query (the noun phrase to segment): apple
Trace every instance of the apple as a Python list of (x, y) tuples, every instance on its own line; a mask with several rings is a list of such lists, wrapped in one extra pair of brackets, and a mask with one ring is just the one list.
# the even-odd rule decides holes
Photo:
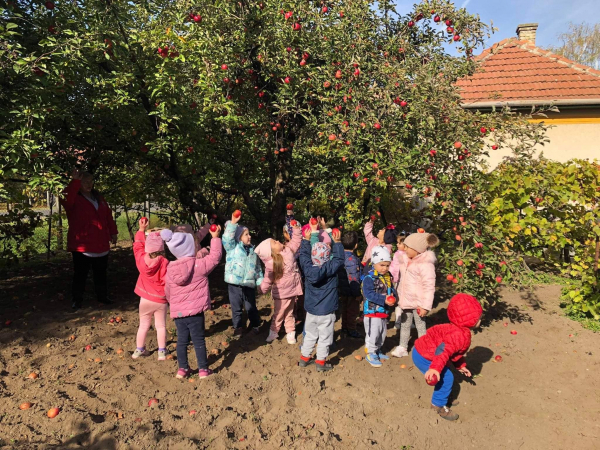
[(412, 28), (415, 24), (415, 22), (413, 21), (409, 21), (408, 23), (408, 27)]
[(315, 218), (311, 218), (310, 220), (310, 224), (313, 225), (317, 225), (318, 223), (317, 219)]
[(228, 70), (228, 65), (226, 64), (222, 64), (221, 66), (221, 70), (225, 71)]
[(233, 217), (237, 218), (241, 217), (242, 213), (240, 210), (235, 210), (233, 214)]
[(218, 228), (216, 224), (212, 224), (209, 229), (211, 233), (212, 232), (216, 232)]
[(27, 410), (27, 409), (31, 408), (32, 404), (33, 403), (27, 402), (25, 402), (19, 405), (19, 409), (23, 410)]
[(412, 185), (407, 183), (408, 184), (405, 184), (406, 189), (412, 189), (413, 186)]
[(374, 222), (376, 221), (376, 217), (375, 215), (371, 215), (370, 218), (371, 221)]
[(143, 153), (147, 153), (149, 150), (148, 146), (145, 145), (141, 147), (140, 150)]
[(482, 134), (486, 134), (487, 133), (487, 129), (484, 127), (482, 127), (481, 126), (480, 131)]
[(453, 281), (454, 277), (452, 274), (448, 274), (450, 275), (447, 275), (446, 279), (449, 281)]
[(437, 153), (437, 151), (433, 149), (431, 150), (429, 151), (431, 152), (429, 152), (432, 157), (434, 157)]
[(294, 227), (299, 223), (295, 220), (292, 220), (290, 223), (291, 226)]
[(368, 178), (366, 177), (364, 177), (363, 180), (363, 182), (366, 182), (364, 183), (368, 182)]
[(335, 74), (335, 78), (337, 79), (341, 79), (343, 75), (342, 76), (342, 72), (341, 70), (337, 70)]
[(378, 123), (376, 123), (375, 122), (374, 127), (376, 130), (380, 130), (381, 129), (381, 125)]
[(440, 16), (438, 15), (436, 15), (433, 20), (434, 20), (435, 23), (439, 23), (441, 20)]
[(516, 330), (512, 330), (510, 331), (511, 335), (517, 335), (517, 331)]
[(27, 378), (30, 379), (37, 379), (39, 377), (37, 373), (33, 372), (29, 374)]
[(396, 304), (396, 300), (395, 296), (391, 295), (388, 295), (385, 301), (386, 305), (390, 306), (394, 306)]
[(301, 66), (305, 66), (307, 62), (306, 61), (305, 59), (302, 59), (299, 64)]
[(502, 362), (503, 359), (501, 355), (496, 355), (498, 356), (494, 356), (496, 357), (494, 358), (496, 362)]
[(479, 248), (483, 248), (483, 244), (478, 242), (479, 243), (475, 243), (475, 247), (481, 249)]
[(458, 260), (457, 263), (458, 266), (463, 266), (464, 264), (465, 263), (461, 260)]
[(429, 380), (426, 380), (427, 384), (431, 386), (435, 386), (438, 382), (439, 381), (437, 375), (433, 374)]
[(327, 88), (331, 87), (331, 83), (328, 81), (326, 81), (323, 83), (323, 87), (326, 88)]
[(462, 239), (460, 235), (456, 235), (455, 238), (458, 242), (459, 241)]
[(460, 40), (460, 35), (456, 34), (458, 35), (454, 35), (453, 39), (455, 42)]
[(342, 10), (339, 14), (340, 18), (343, 18), (344, 17), (344, 13)]
[(327, 6), (323, 6), (322, 9), (322, 13), (326, 13), (328, 12), (328, 8)]
[(454, 148), (456, 149), (460, 149), (462, 147), (462, 143), (457, 141), (457, 142), (454, 143)]
[(294, 23), (293, 28), (294, 31), (300, 31), (302, 27), (300, 23)]
[(355, 77), (358, 77), (360, 74), (360, 69), (356, 68), (354, 71), (354, 73), (353, 73)]
[(58, 415), (60, 411), (59, 408), (52, 408), (48, 410), (47, 414), (48, 418), (54, 418)]
[(451, 20), (447, 20), (446, 19), (445, 24), (448, 26), (452, 25), (452, 21)]
[(286, 207), (287, 210), (292, 210), (294, 209), (294, 205), (291, 203), (289, 204), (287, 204)]
[(418, 228), (417, 232), (420, 233), (425, 233), (425, 230), (422, 228)]
[(450, 26), (448, 27), (447, 28), (447, 33), (451, 34), (454, 33), (454, 28)]
[(492, 149), (495, 150), (499, 149), (498, 148), (498, 145), (494, 145), (496, 144), (492, 145)]
[(284, 14), (285, 20), (286, 20), (290, 19), (293, 15), (293, 12), (291, 11), (289, 11)]
[(507, 265), (506, 261), (502, 261), (498, 264), (500, 264), (500, 266), (504, 266)]
[(92, 350), (92, 346), (88, 344), (85, 348), (85, 351), (89, 351)]
[(51, 1), (46, 1), (44, 4), (47, 9), (52, 10), (55, 8), (55, 3)]
[(329, 134), (329, 140), (332, 141), (336, 140), (336, 136), (335, 134), (331, 134), (330, 136)]
[(212, 214), (211, 217), (214, 221), (215, 220), (218, 218), (217, 214)]
[(405, 101), (401, 101), (400, 104), (401, 107), (405, 107), (407, 106), (407, 102)]
[(155, 406), (153, 405), (158, 405), (159, 401), (155, 398), (151, 398), (148, 402), (148, 406), (151, 407)]
[(48, 27), (48, 32), (50, 32), (52, 34), (56, 34), (57, 32), (57, 30), (55, 26), (52, 25)]
[(187, 147), (187, 152), (191, 154), (192, 152), (193, 154), (193, 147), (189, 146), (191, 147)]
[(483, 269), (485, 268), (485, 264), (481, 263), (477, 263), (479, 264), (477, 265), (479, 269)]
[(196, 14), (196, 15), (192, 16), (194, 17), (192, 18), (195, 23), (200, 23), (202, 21), (202, 17), (201, 16)]
[(497, 283), (501, 283), (502, 282), (502, 278), (501, 276), (497, 276), (495, 279)]

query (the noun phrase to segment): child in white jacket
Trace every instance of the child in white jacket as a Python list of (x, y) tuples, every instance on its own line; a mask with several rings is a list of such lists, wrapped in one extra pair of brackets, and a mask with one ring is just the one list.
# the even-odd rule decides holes
[(396, 252), (390, 268), (390, 272), (394, 280), (398, 280), (397, 289), (399, 301), (396, 311), (396, 319), (400, 318), (400, 344), (390, 353), (396, 357), (407, 356), (412, 323), (414, 321), (419, 337), (423, 336), (426, 332), (426, 325), (423, 318), (432, 308), (435, 289), (436, 275), (435, 271), (436, 257), (433, 251), (429, 250), (439, 244), (439, 240), (435, 235), (426, 233), (415, 233), (408, 236), (403, 243), (404, 248)]

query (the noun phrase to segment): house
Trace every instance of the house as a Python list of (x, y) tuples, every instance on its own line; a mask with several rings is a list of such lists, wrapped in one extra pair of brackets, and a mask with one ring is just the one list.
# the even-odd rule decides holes
[[(542, 121), (551, 126), (547, 133), (550, 143), (540, 148), (546, 158), (563, 162), (575, 158), (600, 159), (600, 71), (582, 65), (538, 47), (535, 43), (538, 24), (521, 24), (516, 31), (518, 37), (506, 39), (485, 50), (476, 58), (480, 61), (482, 70), (472, 76), (458, 81), (463, 108), (484, 111), (508, 106), (513, 110), (530, 113), (532, 106), (556, 106), (560, 112), (549, 112), (546, 118), (533, 118), (532, 122)], [(510, 156), (510, 151), (501, 149), (490, 152), (490, 166), (495, 167), (506, 156)]]

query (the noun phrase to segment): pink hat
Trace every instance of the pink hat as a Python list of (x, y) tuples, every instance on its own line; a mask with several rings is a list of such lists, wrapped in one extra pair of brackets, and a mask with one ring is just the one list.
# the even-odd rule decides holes
[(164, 250), (164, 244), (163, 240), (160, 235), (160, 232), (152, 232), (146, 237), (145, 244), (145, 252), (150, 253), (159, 252)]
[(265, 263), (269, 260), (272, 259), (271, 252), (271, 238), (268, 238), (260, 243), (255, 249), (255, 252), (261, 260)]

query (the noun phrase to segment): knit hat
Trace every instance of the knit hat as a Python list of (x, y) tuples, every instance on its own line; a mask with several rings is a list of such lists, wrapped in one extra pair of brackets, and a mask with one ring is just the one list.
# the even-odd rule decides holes
[(152, 232), (146, 237), (145, 244), (145, 252), (150, 253), (159, 252), (164, 250), (164, 243), (161, 237), (160, 232)]
[(475, 326), (481, 317), (483, 311), (481, 305), (477, 299), (469, 294), (459, 293), (454, 296), (450, 301), (447, 308), (447, 314), (450, 321), (455, 325), (469, 328)]
[(390, 224), (386, 228), (384, 234), (384, 243), (388, 245), (393, 244), (397, 242), (397, 231), (395, 230), (395, 226)]
[(260, 243), (255, 249), (255, 252), (262, 261), (265, 262), (271, 259), (272, 258), (271, 251), (271, 238), (268, 238)]
[(240, 242), (241, 237), (245, 230), (248, 230), (248, 228), (244, 226), (238, 225), (238, 226), (235, 231), (234, 238), (235, 242), (238, 243)]
[(404, 241), (404, 245), (413, 249), (419, 253), (424, 253), (429, 248), (434, 247), (438, 245), (439, 241), (436, 235), (427, 233), (413, 233), (407, 237)]
[(322, 242), (316, 242), (312, 247), (312, 263), (317, 266), (321, 266), (325, 263), (330, 260), (330, 249), (328, 245)]
[(372, 249), (371, 257), (371, 261), (373, 265), (377, 264), (381, 262), (391, 262), (391, 256), (389, 250), (384, 246), (377, 246)]
[(160, 235), (167, 244), (167, 246), (171, 253), (178, 259), (186, 257), (192, 257), (196, 255), (194, 238), (192, 234), (177, 232), (174, 233), (170, 230), (166, 229), (166, 230), (161, 231)]

